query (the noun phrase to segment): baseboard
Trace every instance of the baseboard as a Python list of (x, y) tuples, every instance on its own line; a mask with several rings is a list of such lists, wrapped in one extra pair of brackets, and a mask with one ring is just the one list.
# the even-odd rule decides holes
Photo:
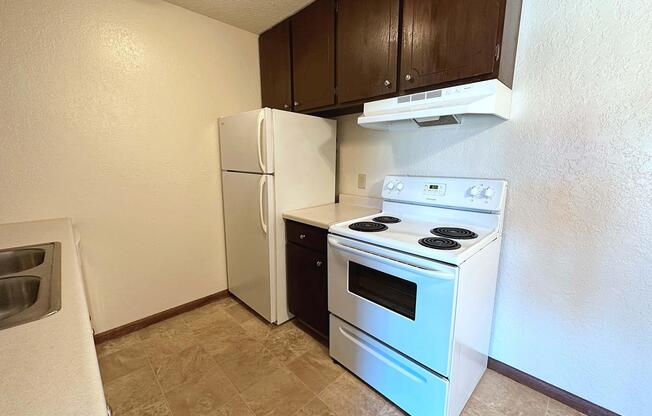
[(619, 416), (618, 414), (573, 394), (548, 383), (533, 376), (490, 357), (487, 367), (513, 380), (545, 395), (589, 416)]
[(216, 301), (229, 296), (228, 290), (224, 290), (205, 297), (186, 303), (158, 313), (118, 327), (95, 335), (94, 338), (95, 344), (100, 344), (109, 340), (123, 336), (141, 329), (156, 323)]

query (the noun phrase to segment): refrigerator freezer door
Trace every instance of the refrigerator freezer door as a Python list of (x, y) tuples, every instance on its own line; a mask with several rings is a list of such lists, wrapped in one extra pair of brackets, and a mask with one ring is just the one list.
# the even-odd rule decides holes
[(272, 111), (268, 109), (260, 109), (222, 118), (219, 121), (219, 134), (221, 161), (222, 170), (258, 173), (274, 173), (274, 161), (272, 149), (273, 142), (272, 135), (273, 128), (272, 123)]
[(274, 235), (275, 228), (273, 202), (274, 180), (273, 175), (265, 175), (235, 172), (223, 172), (223, 193), (227, 256), (228, 290), (271, 323), (276, 320), (275, 311), (276, 293)]

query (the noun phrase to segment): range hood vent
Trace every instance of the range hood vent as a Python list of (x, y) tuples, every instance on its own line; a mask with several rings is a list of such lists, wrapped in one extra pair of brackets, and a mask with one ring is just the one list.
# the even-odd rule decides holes
[(358, 124), (363, 127), (381, 130), (399, 130), (455, 124), (462, 124), (465, 119), (480, 115), (497, 117), (505, 120), (509, 119), (511, 107), (511, 90), (498, 80), (490, 80), (480, 82), (382, 100), (371, 102), (364, 104), (364, 112), (358, 119)]

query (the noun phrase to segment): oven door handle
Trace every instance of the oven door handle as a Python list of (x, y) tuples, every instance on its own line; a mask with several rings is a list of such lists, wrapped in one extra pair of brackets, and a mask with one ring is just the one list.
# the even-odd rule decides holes
[(328, 240), (329, 245), (336, 249), (371, 260), (421, 275), (436, 279), (445, 280), (454, 280), (454, 274), (444, 272), (440, 270), (434, 270), (392, 259), (379, 255), (345, 245), (330, 238)]

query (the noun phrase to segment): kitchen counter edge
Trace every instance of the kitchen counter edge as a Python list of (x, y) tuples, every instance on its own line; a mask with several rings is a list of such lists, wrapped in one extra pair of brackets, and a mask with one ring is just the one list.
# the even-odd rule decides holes
[(357, 218), (375, 214), (381, 211), (379, 208), (343, 203), (334, 203), (319, 206), (289, 211), (283, 213), (283, 218), (289, 220), (298, 222), (327, 230), (332, 225), (337, 223), (351, 220)]
[(62, 308), (57, 313), (42, 319), (0, 331), (0, 413), (4, 416), (20, 416), (28, 414), (32, 416), (60, 415), (79, 416), (106, 416), (107, 412), (89, 315), (80, 263), (71, 220), (67, 218), (7, 224), (0, 225), (0, 249), (48, 243), (57, 241), (61, 243), (61, 286)]

